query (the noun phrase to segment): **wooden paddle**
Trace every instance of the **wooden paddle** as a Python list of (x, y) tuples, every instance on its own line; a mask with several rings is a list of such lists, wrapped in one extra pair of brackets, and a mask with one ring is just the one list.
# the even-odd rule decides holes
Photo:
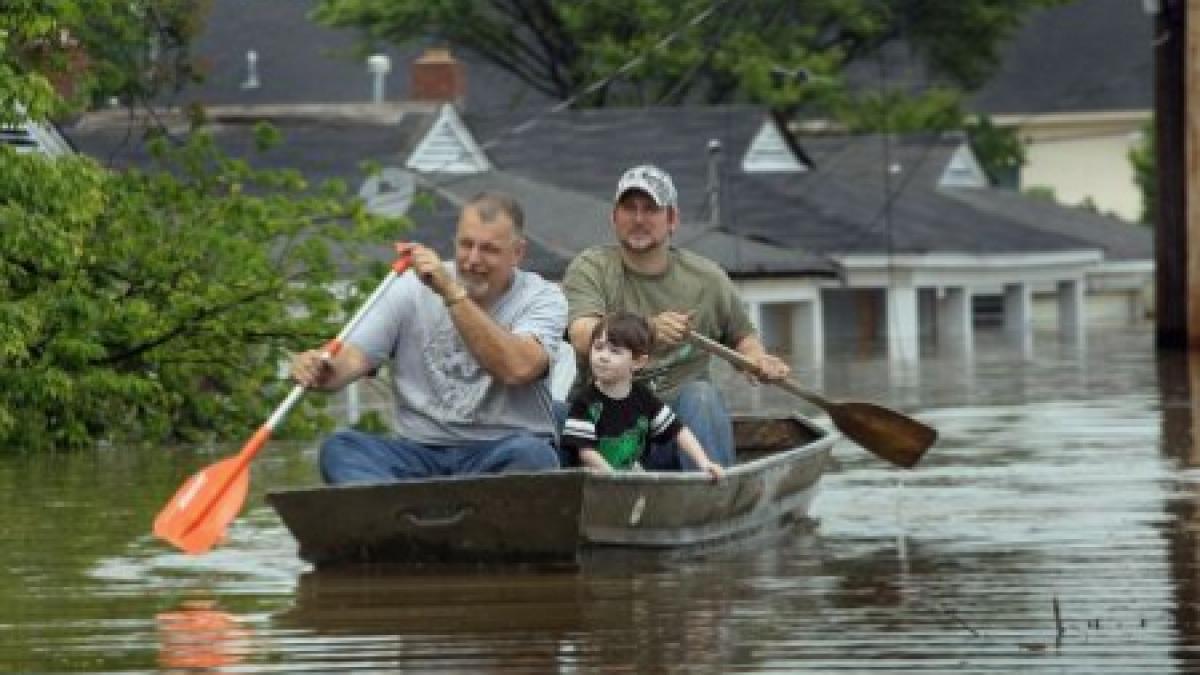
[[(913, 467), (937, 438), (937, 430), (900, 412), (873, 403), (832, 401), (802, 386), (792, 378), (768, 381), (826, 411), (835, 425), (841, 432), (867, 450), (896, 465), (906, 468)], [(689, 331), (688, 337), (697, 346), (743, 370), (755, 371), (754, 363), (740, 353), (693, 331)]]
[[(190, 554), (204, 553), (213, 547), (224, 535), (226, 528), (242, 508), (248, 491), (250, 462), (267, 441), (305, 391), (304, 386), (296, 385), (263, 425), (257, 430), (236, 455), (209, 466), (193, 475), (185, 482), (157, 516), (153, 525), (154, 534)], [(390, 272), (336, 337), (325, 345), (322, 357), (330, 359), (340, 351), (343, 339), (349, 334), (386, 290), (409, 266), (411, 260), (406, 256), (395, 261)]]

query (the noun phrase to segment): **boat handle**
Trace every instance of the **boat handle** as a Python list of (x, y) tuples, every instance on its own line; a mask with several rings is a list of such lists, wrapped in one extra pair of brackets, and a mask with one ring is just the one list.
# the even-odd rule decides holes
[(444, 515), (424, 515), (418, 512), (410, 510), (401, 512), (403, 516), (411, 525), (421, 528), (434, 528), (449, 527), (459, 523), (468, 516), (474, 513), (474, 507), (465, 506), (452, 513), (448, 513)]

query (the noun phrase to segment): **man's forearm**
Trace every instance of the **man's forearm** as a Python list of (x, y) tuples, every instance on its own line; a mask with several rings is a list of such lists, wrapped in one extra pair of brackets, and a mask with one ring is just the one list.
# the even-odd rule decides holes
[(542, 376), (550, 365), (547, 349), (532, 337), (515, 335), (499, 325), (478, 305), (469, 298), (462, 298), (449, 305), (447, 309), (466, 346), (484, 369), (505, 384), (514, 385), (526, 384)]
[(577, 355), (581, 358), (586, 358), (591, 346), (591, 337), (596, 325), (601, 321), (600, 317), (596, 316), (581, 316), (570, 323), (568, 330), (568, 338)]

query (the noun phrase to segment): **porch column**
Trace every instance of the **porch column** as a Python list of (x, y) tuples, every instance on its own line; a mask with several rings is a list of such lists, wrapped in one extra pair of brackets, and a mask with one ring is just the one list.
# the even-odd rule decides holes
[(748, 316), (755, 330), (761, 337), (764, 329), (763, 305), (759, 302), (747, 301), (745, 305)]
[(1024, 282), (1004, 285), (1004, 331), (1017, 342), (1022, 354), (1027, 357), (1032, 355), (1032, 294), (1029, 285)]
[(794, 360), (814, 365), (820, 364), (823, 360), (824, 349), (823, 340), (824, 330), (819, 292), (811, 301), (803, 302), (796, 302), (791, 304), (791, 350)]
[(1086, 323), (1084, 315), (1084, 291), (1082, 279), (1058, 281), (1057, 287), (1058, 325), (1061, 337), (1065, 341), (1076, 343), (1081, 342)]
[(946, 287), (939, 298), (937, 308), (937, 333), (939, 345), (943, 345), (948, 349), (958, 353), (970, 353), (973, 349), (972, 291), (966, 287)]
[(911, 285), (893, 285), (888, 287), (886, 299), (887, 333), (889, 359), (901, 361), (917, 361), (919, 357), (919, 341), (917, 297), (916, 288)]

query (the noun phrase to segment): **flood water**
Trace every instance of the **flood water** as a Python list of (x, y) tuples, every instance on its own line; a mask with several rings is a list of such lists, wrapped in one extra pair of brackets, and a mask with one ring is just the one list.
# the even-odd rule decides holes
[[(1038, 335), (1032, 356), (1022, 356), (998, 335), (983, 334), (973, 357), (926, 355), (919, 369), (895, 370), (877, 358), (831, 363), (821, 373), (801, 372), (834, 397), (881, 401), (911, 412), (939, 429), (943, 438), (917, 469), (903, 473), (851, 444), (840, 443), (813, 509), (814, 522), (768, 541), (688, 559), (615, 561), (576, 572), (492, 571), (401, 573), (387, 570), (316, 572), (295, 557), (295, 544), (261, 497), (269, 489), (314, 483), (313, 447), (274, 444), (256, 460), (250, 497), (225, 546), (202, 558), (180, 555), (149, 536), (149, 521), (186, 476), (230, 451), (168, 448), (144, 452), (118, 448), (64, 455), (0, 454), (0, 672), (332, 672), (341, 670), (481, 673), (690, 672), (1197, 672), (1200, 668), (1200, 473), (1193, 433), (1200, 416), (1200, 362), (1154, 353), (1151, 329), (1091, 334), (1083, 348)], [(736, 406), (789, 411), (798, 405), (777, 391), (740, 391)]]

